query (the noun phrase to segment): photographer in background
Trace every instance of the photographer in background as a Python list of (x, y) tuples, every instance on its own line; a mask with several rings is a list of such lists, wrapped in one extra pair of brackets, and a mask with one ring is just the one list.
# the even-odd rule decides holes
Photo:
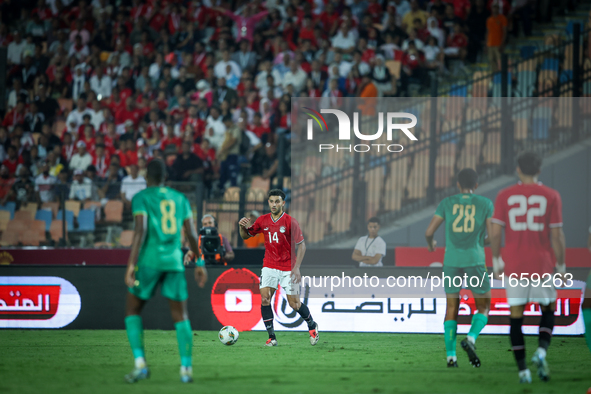
[[(203, 259), (210, 264), (226, 264), (232, 261), (235, 257), (235, 255), (228, 239), (220, 233), (217, 233), (217, 224), (215, 218), (210, 213), (203, 216), (201, 221), (202, 227), (199, 232), (198, 244), (202, 254)], [(207, 237), (219, 237), (219, 242), (216, 246), (221, 246), (220, 251), (222, 251), (214, 256), (208, 258), (208, 252), (204, 248), (204, 243), (202, 240), (204, 236)], [(186, 254), (184, 260), (186, 264), (195, 260), (195, 255), (189, 250)], [(205, 235), (207, 232), (216, 234), (214, 235)], [(207, 231), (212, 230), (214, 231)]]

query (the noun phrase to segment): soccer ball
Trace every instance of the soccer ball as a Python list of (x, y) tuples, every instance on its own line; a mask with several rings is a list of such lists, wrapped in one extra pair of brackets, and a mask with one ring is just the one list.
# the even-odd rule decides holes
[(237, 329), (236, 329), (232, 326), (225, 326), (220, 329), (218, 336), (221, 342), (225, 345), (232, 345), (236, 343), (239, 337), (239, 333)]

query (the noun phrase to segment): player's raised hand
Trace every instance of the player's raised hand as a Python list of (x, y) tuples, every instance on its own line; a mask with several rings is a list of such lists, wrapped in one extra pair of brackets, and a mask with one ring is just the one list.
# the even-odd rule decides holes
[(250, 219), (248, 218), (244, 217), (239, 221), (239, 225), (245, 228), (248, 228), (250, 223)]
[(431, 252), (435, 251), (437, 243), (437, 242), (438, 241), (434, 240), (429, 244), (428, 245), (428, 251)]
[(187, 265), (195, 260), (195, 254), (190, 250), (185, 254), (184, 259), (184, 265)]
[(195, 279), (199, 287), (202, 288), (204, 287), (207, 281), (208, 277), (207, 271), (205, 267), (196, 267), (195, 270)]
[(126, 271), (124, 280), (126, 285), (130, 288), (134, 287), (135, 283), (135, 266), (128, 266), (127, 270)]

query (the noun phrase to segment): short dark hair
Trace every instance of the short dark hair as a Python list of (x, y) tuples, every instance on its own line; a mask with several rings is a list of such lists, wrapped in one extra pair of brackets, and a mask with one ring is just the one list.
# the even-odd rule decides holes
[(378, 217), (374, 216), (375, 217), (371, 217), (368, 221), (368, 225), (370, 223), (375, 223), (379, 225), (380, 225), (380, 221)]
[(518, 156), (517, 161), (519, 167), (521, 171), (524, 175), (533, 176), (539, 173), (542, 165), (542, 158), (536, 153), (532, 151), (525, 151)]
[(282, 190), (278, 189), (272, 189), (267, 193), (267, 197), (269, 198), (272, 196), (278, 196), (282, 198), (282, 200), (285, 200), (285, 194)]
[(164, 181), (166, 173), (166, 169), (165, 165), (163, 161), (159, 159), (154, 159), (148, 163), (147, 168), (147, 178), (156, 184), (160, 184)]
[(478, 174), (474, 169), (470, 168), (463, 168), (458, 174), (457, 179), (462, 189), (473, 189), (478, 182)]

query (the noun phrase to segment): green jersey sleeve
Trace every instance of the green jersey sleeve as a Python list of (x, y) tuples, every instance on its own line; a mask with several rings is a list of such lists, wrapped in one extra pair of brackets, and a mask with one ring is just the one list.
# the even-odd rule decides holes
[(443, 199), (439, 204), (436, 210), (435, 215), (440, 217), (443, 219), (445, 219), (445, 204), (447, 199)]
[(135, 195), (132, 200), (132, 213), (134, 217), (137, 215), (143, 215), (147, 216), (148, 215), (148, 211), (145, 203), (145, 199), (143, 197), (143, 193), (140, 192)]
[(489, 199), (487, 199), (488, 211), (487, 209), (486, 219), (492, 218), (494, 211), (494, 206), (493, 202)]

